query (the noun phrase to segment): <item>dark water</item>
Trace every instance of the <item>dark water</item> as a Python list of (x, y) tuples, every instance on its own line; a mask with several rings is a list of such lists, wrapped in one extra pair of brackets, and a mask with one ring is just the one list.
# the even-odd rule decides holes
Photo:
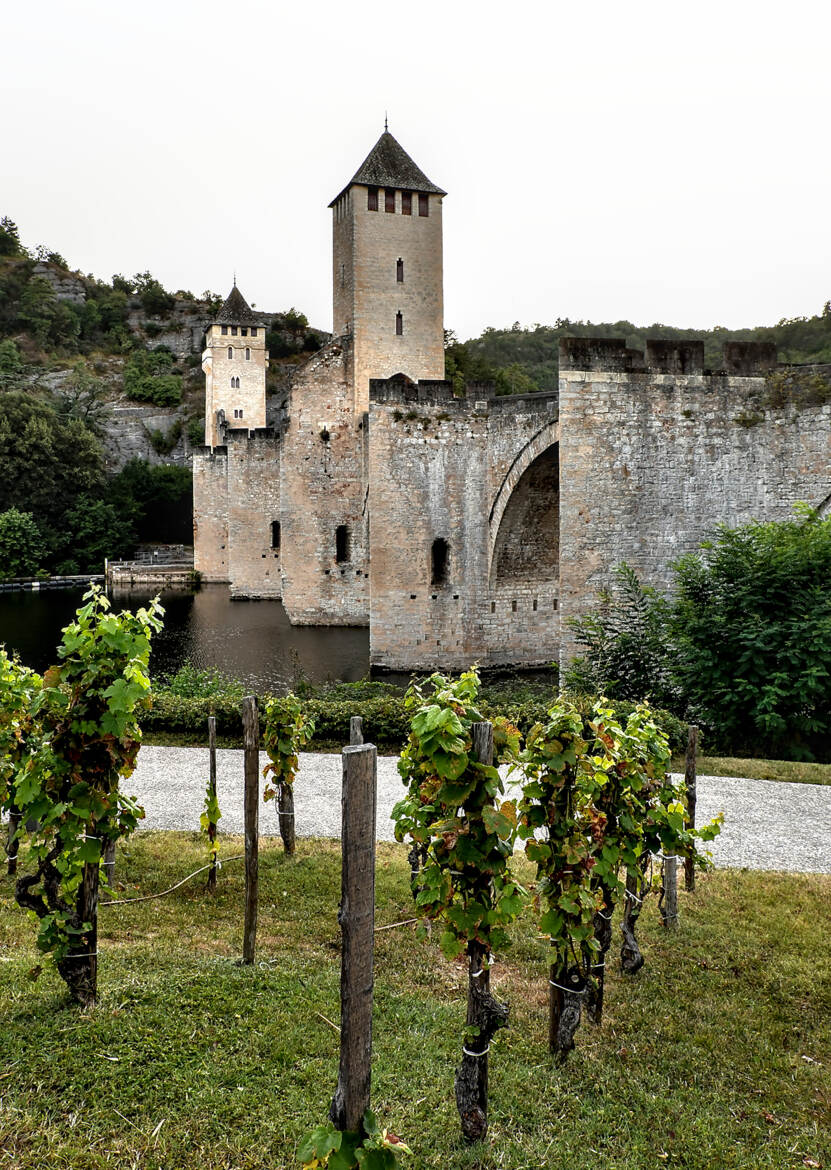
[[(172, 673), (186, 661), (199, 668), (216, 667), (258, 691), (281, 690), (306, 679), (314, 684), (334, 680), (354, 681), (365, 676), (369, 669), (369, 633), (366, 627), (292, 627), (279, 601), (231, 601), (226, 586), (208, 585), (194, 593), (166, 592), (161, 599), (166, 611), (164, 632), (153, 640), (151, 674)], [(62, 628), (72, 620), (83, 591), (57, 590), (40, 592), (0, 593), (0, 643), (18, 652), (22, 661), (40, 672), (55, 661)], [(110, 597), (115, 609), (133, 609), (148, 602), (151, 591), (118, 591)]]

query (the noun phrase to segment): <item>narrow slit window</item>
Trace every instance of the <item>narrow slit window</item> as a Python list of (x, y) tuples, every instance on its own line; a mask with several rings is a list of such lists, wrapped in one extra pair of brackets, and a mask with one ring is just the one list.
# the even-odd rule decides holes
[(280, 521), (273, 521), (271, 524), (271, 548), (275, 550), (280, 550), (281, 530)]
[(246, 360), (250, 360), (251, 355), (251, 351), (250, 348), (246, 347), (245, 354), (245, 356)]
[(396, 312), (395, 325), (395, 331), (397, 336), (403, 336), (403, 315), (401, 311)]
[(256, 337), (257, 333), (258, 327), (251, 327), (251, 337)]
[(339, 525), (336, 529), (335, 535), (336, 551), (336, 563), (342, 563), (347, 562), (350, 558), (350, 535), (348, 526), (344, 525)]
[(402, 258), (398, 258), (396, 266), (396, 278), (397, 282), (402, 283), (404, 282), (404, 263)]
[(369, 211), (378, 211), (378, 187), (368, 187), (367, 207)]
[(227, 355), (229, 360), (233, 360), (233, 349), (230, 345), (228, 348)]
[(429, 196), (426, 194), (419, 194), (418, 199), (419, 216), (426, 217), (429, 215)]
[(390, 213), (395, 213), (396, 206), (395, 189), (385, 188), (385, 212)]
[(402, 194), (402, 215), (412, 215), (412, 192), (404, 191)]
[(448, 542), (443, 538), (438, 538), (433, 541), (431, 551), (431, 585), (437, 586), (445, 584), (447, 580), (449, 559), (449, 549)]

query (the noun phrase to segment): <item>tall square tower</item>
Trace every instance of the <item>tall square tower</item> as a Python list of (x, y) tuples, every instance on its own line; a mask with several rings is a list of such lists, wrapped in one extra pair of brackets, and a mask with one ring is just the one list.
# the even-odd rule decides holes
[(446, 192), (431, 182), (386, 129), (349, 183), (330, 205), (333, 211), (333, 334), (351, 336), (355, 411), (368, 410), (370, 378), (386, 378), (402, 372), (415, 381), (444, 379), (442, 201)]

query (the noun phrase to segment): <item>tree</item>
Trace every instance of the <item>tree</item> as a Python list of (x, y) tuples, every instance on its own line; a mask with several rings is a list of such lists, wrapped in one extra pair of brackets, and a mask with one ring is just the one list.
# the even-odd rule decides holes
[(675, 671), (692, 715), (709, 726), (719, 742), (733, 749), (771, 756), (830, 758), (831, 716), (831, 518), (824, 520), (803, 504), (792, 521), (748, 524), (735, 529), (721, 527), (715, 540), (678, 562), (672, 630), (677, 656)]
[(92, 374), (84, 361), (78, 361), (69, 377), (63, 385), (58, 408), (61, 418), (80, 420), (92, 432), (100, 438), (104, 423), (110, 415), (106, 402), (106, 388), (103, 380)]
[(19, 256), (22, 252), (17, 225), (8, 216), (4, 216), (0, 221), (0, 256)]
[(125, 515), (111, 502), (82, 495), (64, 515), (66, 536), (58, 552), (66, 558), (64, 565), (77, 564), (76, 572), (102, 573), (105, 559), (122, 559), (132, 555), (136, 539), (131, 515)]
[(33, 576), (42, 565), (47, 550), (43, 537), (31, 513), (20, 511), (16, 508), (11, 508), (0, 514), (0, 577)]
[(154, 315), (167, 315), (175, 304), (175, 297), (164, 289), (163, 285), (148, 271), (136, 274), (133, 279), (135, 290), (140, 298), (145, 312)]

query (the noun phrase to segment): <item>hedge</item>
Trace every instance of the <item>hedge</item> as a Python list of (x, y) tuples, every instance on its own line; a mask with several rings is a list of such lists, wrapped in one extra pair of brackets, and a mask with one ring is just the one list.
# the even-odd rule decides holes
[[(313, 697), (303, 700), (303, 708), (315, 722), (315, 734), (310, 746), (316, 748), (348, 743), (350, 716), (362, 717), (364, 738), (380, 747), (400, 749), (406, 741), (409, 731), (409, 719), (405, 710), (403, 695), (385, 695), (371, 698), (337, 698)], [(208, 698), (185, 698), (166, 691), (158, 691), (153, 696), (152, 709), (140, 720), (145, 733), (161, 732), (193, 735), (199, 742), (207, 742), (207, 717), (212, 714), (216, 716), (218, 736), (241, 738), (240, 700), (235, 696), (221, 694)], [(503, 714), (526, 735), (534, 723), (545, 720), (547, 705), (543, 700), (525, 700), (517, 702), (503, 701), (493, 705), (486, 700), (479, 705), (485, 719)], [(673, 753), (685, 750), (687, 738), (686, 725), (669, 712), (656, 709), (653, 713), (657, 724), (667, 733)], [(594, 698), (570, 696), (586, 719), (590, 716)], [(634, 703), (619, 701), (612, 704), (620, 717), (624, 720), (635, 707)]]

